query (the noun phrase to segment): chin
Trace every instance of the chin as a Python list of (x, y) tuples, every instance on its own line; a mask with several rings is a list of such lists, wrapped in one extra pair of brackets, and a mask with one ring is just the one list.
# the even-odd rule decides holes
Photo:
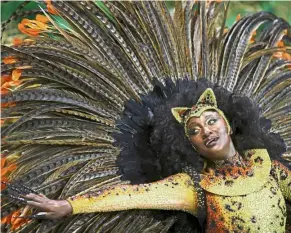
[(228, 151), (226, 150), (224, 145), (216, 145), (212, 148), (209, 148), (207, 153), (206, 151), (207, 156), (204, 157), (206, 157), (213, 160), (223, 160), (227, 158), (225, 151)]

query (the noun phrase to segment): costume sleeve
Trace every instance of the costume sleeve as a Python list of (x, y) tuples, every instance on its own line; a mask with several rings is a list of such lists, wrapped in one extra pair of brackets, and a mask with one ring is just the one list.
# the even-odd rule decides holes
[(196, 215), (197, 213), (197, 193), (194, 189), (193, 183), (190, 177), (187, 174), (181, 173), (169, 177), (163, 180), (154, 183), (135, 185), (121, 185), (112, 187), (101, 192), (95, 195), (86, 195), (70, 197), (68, 200), (71, 205), (73, 210), (73, 214), (97, 212), (105, 212), (126, 210), (133, 209), (149, 209), (172, 210), (181, 210)]
[(277, 161), (273, 161), (272, 164), (271, 173), (278, 183), (281, 191), (283, 195), (286, 200), (291, 201), (291, 171), (286, 167), (284, 165)]

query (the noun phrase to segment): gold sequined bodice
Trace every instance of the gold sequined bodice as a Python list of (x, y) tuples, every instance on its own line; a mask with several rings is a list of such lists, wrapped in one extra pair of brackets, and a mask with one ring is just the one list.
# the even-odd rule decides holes
[[(273, 232), (281, 233), (285, 232), (286, 216), (286, 208), (285, 201), (276, 181), (270, 176), (268, 180), (260, 190), (245, 195), (227, 196), (219, 195), (207, 192), (206, 196), (207, 204), (207, 233), (226, 233), (224, 232), (241, 233), (249, 232), (251, 233), (260, 232), (264, 233)], [(240, 189), (244, 189), (243, 185)]]
[(207, 209), (207, 233), (214, 233), (235, 232), (239, 233), (250, 232), (274, 232), (281, 233), (285, 232), (286, 216), (286, 207), (284, 198), (277, 182), (271, 174), (272, 165), (266, 150), (261, 149), (246, 151), (243, 157), (237, 154), (233, 157), (227, 160), (208, 164), (202, 176), (201, 186), (205, 189), (206, 193)]

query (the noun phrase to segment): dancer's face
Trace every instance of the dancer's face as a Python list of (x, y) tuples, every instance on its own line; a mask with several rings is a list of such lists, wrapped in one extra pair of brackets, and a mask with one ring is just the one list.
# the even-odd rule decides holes
[(216, 111), (204, 111), (200, 117), (193, 117), (188, 121), (187, 126), (188, 133), (190, 141), (200, 155), (208, 159), (213, 160), (221, 160), (230, 157), (234, 149), (230, 135), (229, 135), (226, 123), (222, 116)]

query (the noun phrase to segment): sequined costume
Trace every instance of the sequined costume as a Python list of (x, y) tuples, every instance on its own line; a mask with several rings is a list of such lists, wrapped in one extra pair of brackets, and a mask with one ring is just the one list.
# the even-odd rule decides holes
[[(144, 1), (140, 2), (114, 1), (95, 2), (91, 1), (47, 1), (38, 3), (41, 8), (28, 11), (21, 10), (28, 2), (21, 3), (19, 9), (1, 26), (3, 30), (12, 26), (13, 20), (22, 17), (17, 29), (30, 38), (15, 39), (13, 44), (2, 44), (2, 95), (2, 179), (11, 185), (3, 188), (1, 206), (2, 221), (1, 228), (3, 232), (31, 233), (152, 232), (198, 233), (243, 232), (257, 233), (274, 232), (288, 232), (288, 203), (290, 199), (290, 151), (291, 147), (290, 132), (291, 128), (290, 119), (290, 23), (267, 12), (260, 12), (243, 17), (228, 29), (225, 25), (228, 3), (224, 2), (203, 1), (175, 2), (175, 11), (171, 15), (163, 1)], [(211, 162), (201, 157), (191, 145), (185, 122), (192, 117), (198, 117), (205, 109), (217, 111), (223, 118), (238, 154), (228, 160)], [(36, 210), (27, 210), (16, 192), (22, 189), (42, 193), (51, 199), (69, 200), (74, 212), (64, 219), (41, 221), (23, 218), (27, 215), (32, 216)], [(25, 17), (36, 14), (35, 19)]]
[[(285, 232), (286, 214), (286, 208), (284, 199), (291, 201), (291, 172), (279, 162), (275, 161), (271, 163), (267, 151), (262, 149), (247, 151), (245, 155), (246, 160), (242, 160), (240, 156), (230, 159), (233, 161), (226, 161), (222, 164), (216, 165), (211, 164), (207, 167), (202, 175), (201, 185), (206, 192), (207, 208), (207, 221), (206, 232), (212, 233), (229, 232)], [(73, 208), (73, 214), (96, 212), (116, 211), (130, 209), (150, 209), (181, 210), (196, 216), (197, 212), (197, 193), (193, 187), (193, 183), (190, 176), (184, 173), (181, 173), (157, 182), (153, 183), (137, 185), (127, 185), (112, 187), (96, 194), (72, 197), (68, 199)], [(264, 208), (261, 208), (262, 203), (256, 200), (263, 200)]]

